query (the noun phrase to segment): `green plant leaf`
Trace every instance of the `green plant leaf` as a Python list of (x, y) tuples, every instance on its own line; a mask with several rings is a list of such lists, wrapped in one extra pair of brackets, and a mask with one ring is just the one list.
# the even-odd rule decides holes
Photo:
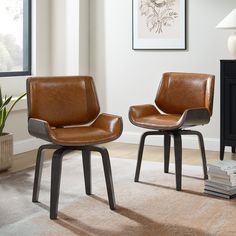
[(0, 120), (1, 120), (3, 109), (0, 109)]
[(8, 105), (12, 98), (12, 96), (11, 96), (7, 98), (6, 98), (2, 105), (1, 104), (0, 110), (4, 107)]
[(14, 102), (9, 109), (6, 114), (6, 116), (5, 121), (7, 119), (10, 113), (18, 101), (23, 98), (26, 94), (25, 92), (24, 94), (23, 94), (14, 101)]
[(7, 112), (7, 110), (5, 106), (2, 110), (1, 115), (0, 126), (0, 130), (4, 128), (6, 120)]
[(3, 101), (2, 97), (2, 93), (1, 88), (0, 86), (0, 106), (2, 106)]
[[(2, 135), (3, 131), (3, 130), (5, 126), (6, 121), (10, 113), (18, 101), (23, 98), (26, 94), (26, 93), (23, 94), (16, 99), (12, 104), (9, 109), (10, 110), (7, 110), (7, 106), (10, 102), (12, 98), (12, 96), (8, 97), (5, 94), (4, 98), (5, 98), (3, 102), (3, 100), (1, 94), (2, 96), (1, 92), (1, 88), (0, 91), (0, 103), (1, 103), (0, 108), (0, 136)], [(1, 102), (2, 101), (2, 104)]]

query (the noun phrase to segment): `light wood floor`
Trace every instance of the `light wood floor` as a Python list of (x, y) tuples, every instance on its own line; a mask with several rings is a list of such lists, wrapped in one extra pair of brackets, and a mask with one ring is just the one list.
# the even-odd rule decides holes
[[(114, 142), (105, 145), (103, 145), (107, 147), (111, 157), (133, 159), (137, 160), (138, 145), (134, 144), (118, 143)], [(21, 170), (35, 165), (35, 161), (37, 150), (32, 151), (20, 154), (14, 156), (13, 166), (9, 171), (13, 172)], [(163, 147), (158, 147), (145, 145), (143, 160), (163, 162)], [(183, 152), (183, 163), (193, 165), (201, 165), (201, 157), (200, 150), (196, 150), (184, 149)], [(219, 160), (219, 152), (208, 151), (206, 152), (207, 162), (210, 163)], [(225, 153), (225, 159), (231, 159), (236, 160), (236, 154)], [(52, 153), (53, 151), (50, 150), (45, 152), (45, 159), (51, 159)], [(170, 161), (174, 163), (174, 154), (172, 148), (171, 153), (171, 157)], [(95, 156), (98, 153), (94, 153)]]

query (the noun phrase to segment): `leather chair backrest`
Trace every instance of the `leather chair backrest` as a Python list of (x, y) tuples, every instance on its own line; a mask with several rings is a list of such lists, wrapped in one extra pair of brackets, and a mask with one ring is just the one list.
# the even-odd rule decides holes
[(189, 73), (185, 73), (167, 72), (169, 73), (164, 73), (156, 97), (155, 102), (158, 108), (162, 111), (169, 114), (182, 114), (185, 110), (193, 108), (207, 108), (212, 116), (213, 103), (214, 87), (214, 75), (205, 74)]
[(34, 118), (44, 120), (48, 122), (52, 126), (57, 127), (71, 125), (81, 125), (86, 124), (94, 120), (98, 116), (100, 109), (94, 84), (93, 79), (87, 76), (58, 76), (54, 77), (33, 77), (27, 79), (27, 88), (28, 110), (28, 118)]

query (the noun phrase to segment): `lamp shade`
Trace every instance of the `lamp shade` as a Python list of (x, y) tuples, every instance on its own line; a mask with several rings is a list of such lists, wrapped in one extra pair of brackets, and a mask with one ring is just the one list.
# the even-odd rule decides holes
[(217, 28), (232, 29), (236, 29), (236, 9), (234, 9), (215, 27)]

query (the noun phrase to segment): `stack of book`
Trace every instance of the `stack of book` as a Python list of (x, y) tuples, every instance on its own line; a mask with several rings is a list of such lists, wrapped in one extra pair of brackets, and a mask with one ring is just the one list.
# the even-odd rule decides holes
[(223, 161), (219, 161), (215, 163), (211, 164), (208, 164), (208, 180), (205, 181), (205, 193), (221, 197), (230, 199), (236, 197), (236, 161), (230, 160), (225, 160)]

